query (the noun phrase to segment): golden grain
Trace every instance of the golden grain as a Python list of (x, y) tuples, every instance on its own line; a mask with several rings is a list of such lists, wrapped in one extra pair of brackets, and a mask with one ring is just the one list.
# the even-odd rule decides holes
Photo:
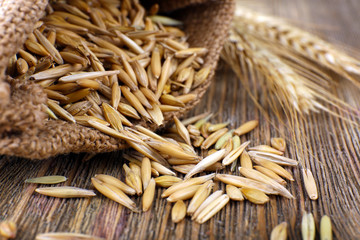
[(311, 200), (315, 200), (318, 199), (318, 192), (315, 180), (312, 173), (310, 169), (301, 169), (302, 174), (305, 187), (306, 191), (308, 195)]
[(298, 162), (296, 160), (292, 159), (282, 156), (275, 154), (268, 153), (264, 152), (251, 151), (247, 153), (255, 160), (259, 159), (260, 160), (267, 160), (276, 163), (280, 165), (289, 166), (297, 166), (298, 164)]
[(176, 223), (180, 222), (181, 221), (185, 218), (186, 214), (186, 205), (182, 200), (178, 200), (174, 205), (172, 209), (171, 216), (173, 222)]
[(135, 195), (136, 191), (132, 188), (124, 183), (120, 180), (112, 176), (103, 174), (96, 174), (95, 177), (97, 179), (104, 183), (112, 185), (118, 188), (124, 192), (125, 193), (131, 195)]
[(188, 179), (194, 175), (204, 170), (208, 167), (214, 164), (218, 161), (219, 161), (224, 157), (226, 149), (222, 149), (208, 156), (202, 160), (193, 168), (186, 174), (184, 180)]
[(239, 167), (239, 172), (246, 177), (255, 180), (271, 185), (273, 188), (277, 190), (279, 194), (287, 198), (292, 199), (294, 198), (292, 194), (283, 186), (271, 178), (260, 172), (256, 170), (252, 169), (245, 168)]
[(154, 197), (155, 195), (155, 191), (156, 183), (154, 179), (152, 178), (151, 178), (145, 190), (143, 195), (142, 202), (143, 210), (144, 212), (149, 210), (153, 202)]
[(101, 181), (96, 178), (91, 178), (91, 181), (95, 188), (101, 193), (108, 198), (128, 208), (133, 211), (137, 212), (136, 205), (127, 195), (118, 188), (110, 184), (107, 184)]
[(141, 165), (141, 177), (143, 185), (143, 186), (144, 191), (147, 187), (151, 178), (151, 166), (150, 159), (146, 157), (145, 156), (142, 160)]
[(0, 222), (0, 237), (1, 237), (5, 239), (12, 239), (16, 237), (17, 229), (16, 223), (12, 221), (6, 220)]
[(187, 209), (187, 214), (192, 215), (200, 206), (210, 194), (214, 184), (212, 180), (210, 180), (201, 185), (201, 186), (196, 192), (190, 202)]
[(215, 173), (199, 177), (193, 178), (183, 181), (179, 182), (174, 184), (162, 193), (161, 197), (167, 197), (177, 191), (185, 188), (189, 186), (202, 184), (205, 182), (214, 178), (215, 174), (213, 174)]
[(115, 130), (120, 131), (123, 129), (120, 113), (107, 103), (103, 103), (102, 105), (103, 113), (105, 118)]
[(263, 192), (267, 194), (276, 194), (279, 192), (278, 191), (274, 189), (271, 185), (255, 180), (238, 176), (226, 174), (217, 174), (215, 178), (226, 184), (229, 184), (237, 187), (244, 188), (249, 188), (256, 189)]
[(192, 198), (197, 191), (201, 186), (202, 185), (191, 185), (182, 189), (180, 189), (171, 194), (167, 199), (168, 202), (174, 202), (180, 200), (186, 200)]
[(283, 155), (283, 152), (273, 148), (267, 145), (257, 145), (259, 146), (250, 147), (249, 150), (254, 151), (265, 152), (279, 155)]
[(51, 176), (45, 176), (34, 178), (26, 179), (25, 182), (28, 183), (45, 184), (54, 184), (64, 182), (68, 179), (67, 178), (63, 176), (53, 175)]
[(243, 135), (251, 131), (257, 127), (258, 125), (258, 120), (251, 120), (253, 121), (249, 121), (243, 124), (235, 130), (234, 134), (238, 135), (240, 135), (238, 136)]
[(282, 138), (271, 138), (271, 146), (276, 149), (283, 152), (286, 150), (286, 141)]
[(78, 240), (104, 240), (104, 238), (96, 237), (94, 236), (77, 233), (59, 232), (55, 232), (51, 233), (52, 232), (48, 233), (38, 234), (35, 239), (36, 240)]
[(156, 184), (162, 187), (168, 188), (174, 185), (174, 184), (179, 182), (183, 180), (182, 179), (174, 176), (162, 176), (155, 178), (155, 180)]
[(228, 203), (230, 199), (228, 195), (224, 194), (214, 200), (200, 212), (196, 219), (197, 222), (201, 224), (205, 222), (215, 215), (218, 212)]
[(37, 29), (35, 29), (34, 32), (33, 32), (37, 39), (50, 55), (51, 55), (55, 62), (59, 64), (63, 64), (64, 63), (62, 58), (59, 52), (49, 40)]
[(302, 239), (305, 240), (314, 240), (316, 232), (314, 219), (312, 213), (303, 212), (302, 222), (301, 223), (301, 227)]
[(226, 185), (226, 193), (230, 198), (231, 200), (236, 201), (243, 201), (244, 199), (243, 194), (242, 196), (241, 190), (237, 187), (230, 185)]
[(283, 222), (274, 227), (271, 233), (270, 240), (286, 240), (287, 238), (287, 225), (289, 225), (285, 222)]
[(97, 195), (93, 192), (95, 191), (75, 187), (63, 186), (59, 187), (49, 187), (39, 188), (35, 189), (36, 192), (40, 194), (52, 197), (65, 198), (70, 198), (89, 197), (95, 196)]
[(222, 136), (228, 132), (228, 130), (227, 128), (223, 128), (218, 130), (213, 133), (208, 137), (206, 139), (201, 146), (202, 149), (207, 149), (211, 146), (216, 143), (217, 140)]
[(245, 142), (238, 147), (236, 148), (226, 155), (226, 157), (222, 160), (222, 164), (225, 166), (230, 164), (236, 160), (243, 152), (246, 147), (247, 147), (250, 142), (251, 141), (246, 141), (248, 142)]
[(267, 168), (260, 166), (254, 166), (254, 170), (255, 169), (258, 171), (271, 178), (282, 185), (286, 185), (286, 181), (283, 179), (281, 177), (271, 170)]
[(126, 178), (125, 179), (126, 183), (135, 190), (138, 196), (140, 196), (142, 193), (142, 182), (140, 176), (136, 174), (125, 164), (124, 163), (123, 168), (125, 171)]
[(76, 121), (73, 116), (64, 109), (58, 104), (55, 101), (49, 100), (47, 102), (48, 107), (49, 107), (56, 115), (65, 120), (75, 123)]
[(323, 240), (331, 240), (333, 239), (332, 234), (332, 227), (331, 220), (327, 215), (323, 215), (320, 222), (320, 239)]
[(277, 164), (276, 163), (261, 159), (254, 159), (254, 163), (255, 162), (270, 170), (283, 177), (291, 181), (295, 181), (294, 180), (293, 176), (289, 172), (279, 165)]
[(257, 204), (264, 204), (270, 200), (268, 196), (263, 192), (259, 190), (250, 188), (241, 188), (241, 191), (245, 198), (251, 202)]

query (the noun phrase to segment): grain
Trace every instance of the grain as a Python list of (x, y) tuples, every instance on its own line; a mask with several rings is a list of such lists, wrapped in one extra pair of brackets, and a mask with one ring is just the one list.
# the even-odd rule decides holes
[(201, 148), (203, 149), (207, 149), (214, 144), (215, 144), (218, 139), (222, 136), (228, 132), (228, 130), (227, 128), (223, 128), (216, 131), (206, 138), (206, 140), (202, 143)]
[(156, 98), (159, 99), (164, 89), (165, 84), (168, 79), (169, 75), (171, 60), (172, 60), (171, 57), (167, 57), (163, 64), (161, 68), (161, 74), (158, 83), (158, 87), (155, 93)]
[(163, 124), (164, 120), (163, 111), (158, 104), (153, 104), (152, 107), (152, 109), (148, 109), (148, 113), (149, 113), (152, 119), (155, 123), (157, 126), (161, 126)]
[(91, 181), (95, 188), (101, 193), (105, 196), (114, 201), (126, 207), (135, 212), (137, 212), (136, 205), (127, 195), (118, 188), (110, 184), (105, 184), (107, 183), (102, 182), (96, 178), (91, 178)]
[(135, 195), (136, 191), (132, 188), (124, 183), (120, 180), (112, 176), (103, 174), (96, 174), (95, 177), (97, 179), (104, 183), (112, 185), (120, 189), (121, 190), (125, 193), (129, 195)]
[(271, 185), (255, 180), (238, 176), (226, 174), (216, 174), (216, 179), (226, 184), (229, 184), (238, 187), (243, 188), (247, 188), (256, 189), (263, 192), (267, 194), (276, 194), (278, 193)]
[(280, 165), (289, 166), (297, 166), (298, 164), (298, 162), (296, 160), (285, 157), (279, 155), (263, 152), (251, 151), (247, 153), (251, 156), (249, 157), (253, 158), (255, 160), (259, 159), (260, 160), (265, 160), (276, 163)]
[(157, 185), (163, 187), (167, 188), (173, 186), (174, 184), (179, 182), (183, 180), (182, 179), (174, 176), (162, 176), (155, 178), (155, 181)]
[(261, 166), (254, 166), (254, 170), (255, 169), (258, 171), (271, 178), (282, 185), (286, 185), (286, 181), (283, 179), (281, 177), (271, 170)]
[(254, 151), (265, 152), (279, 155), (283, 155), (283, 152), (273, 148), (267, 145), (257, 145), (259, 146), (250, 147), (249, 149), (250, 151)]
[[(30, 53), (25, 51), (22, 49), (19, 50), (19, 55), (26, 61), (29, 66), (36, 66), (38, 61), (36, 57), (35, 57), (31, 54)], [(10, 72), (9, 74), (11, 75), (14, 74)], [(11, 69), (11, 66), (10, 67)]]
[(40, 44), (31, 40), (27, 40), (26, 42), (25, 40), (25, 45), (28, 50), (33, 53), (39, 55), (44, 56), (48, 56), (50, 55), (48, 51)]
[(151, 178), (145, 190), (143, 195), (142, 202), (143, 210), (144, 212), (149, 210), (153, 203), (154, 198), (155, 194), (155, 190), (156, 184), (155, 180), (152, 178)]
[(240, 136), (245, 134), (251, 131), (257, 127), (258, 125), (258, 120), (251, 120), (253, 121), (249, 121), (243, 124), (237, 128), (234, 132), (234, 134), (238, 135)]
[(286, 143), (284, 139), (282, 138), (271, 138), (271, 146), (276, 149), (283, 152), (286, 150)]
[(126, 116), (136, 119), (140, 119), (140, 117), (135, 109), (131, 106), (125, 103), (119, 102), (118, 108), (116, 108), (120, 111), (119, 112)]
[(197, 218), (197, 217), (208, 205), (219, 197), (223, 194), (223, 191), (221, 190), (217, 190), (219, 191), (216, 191), (206, 198), (203, 202), (193, 214), (191, 219), (193, 220)]
[(212, 124), (206, 129), (210, 132), (214, 132), (220, 129), (226, 128), (229, 124), (231, 122), (223, 122), (225, 123)]
[(186, 205), (182, 200), (178, 200), (174, 205), (172, 209), (171, 216), (173, 222), (176, 223), (180, 222), (181, 221), (185, 218), (186, 214)]
[(103, 103), (102, 106), (104, 116), (106, 120), (110, 123), (111, 127), (118, 131), (119, 131), (123, 130), (123, 126), (121, 121), (121, 117), (119, 112), (107, 103)]
[(187, 213), (188, 215), (192, 215), (199, 207), (205, 200), (210, 194), (214, 184), (212, 180), (210, 180), (201, 185), (201, 186), (196, 192), (191, 200), (187, 209)]
[(151, 177), (151, 166), (150, 159), (146, 157), (145, 156), (142, 160), (141, 165), (141, 178), (143, 185), (143, 186), (144, 191), (147, 187), (150, 181)]
[(48, 100), (47, 103), (48, 107), (58, 116), (65, 120), (75, 123), (76, 121), (73, 116), (64, 109), (58, 104), (55, 102), (51, 100)]
[(151, 167), (157, 171), (162, 175), (165, 175), (176, 176), (176, 173), (167, 168), (161, 164), (157, 162), (153, 161), (151, 161)]
[(16, 237), (17, 229), (16, 223), (12, 221), (6, 220), (0, 222), (0, 237), (6, 239), (12, 239)]
[(308, 195), (311, 200), (315, 200), (318, 199), (318, 192), (315, 180), (312, 173), (310, 169), (303, 169), (301, 170), (305, 187), (306, 191)]
[(16, 67), (17, 71), (20, 75), (24, 74), (28, 71), (29, 67), (27, 62), (22, 58), (19, 58), (16, 62)]
[(59, 78), (59, 82), (74, 82), (78, 80), (85, 79), (92, 79), (107, 76), (118, 74), (121, 72), (118, 70), (114, 70), (112, 71), (103, 71), (91, 72), (87, 72), (79, 73), (62, 77)]
[[(221, 149), (227, 141), (227, 140), (231, 139), (233, 134), (234, 130), (231, 130), (229, 131), (220, 137), (216, 142), (214, 148), (217, 150)], [(209, 131), (208, 128), (207, 131)]]
[(263, 192), (259, 190), (250, 188), (241, 188), (241, 191), (245, 198), (251, 202), (255, 204), (264, 204), (270, 200), (268, 196)]
[(190, 135), (187, 129), (176, 116), (173, 117), (175, 124), (176, 128), (178, 133), (184, 140), (188, 145), (191, 145)]
[(201, 224), (207, 221), (218, 212), (228, 203), (230, 199), (228, 195), (224, 194), (217, 198), (213, 201), (206, 207), (200, 212), (196, 219), (197, 222)]
[(320, 222), (320, 239), (323, 240), (331, 240), (333, 239), (332, 234), (332, 227), (331, 220), (327, 215), (323, 215)]
[(51, 233), (46, 233), (38, 234), (35, 239), (36, 240), (104, 240), (104, 238), (95, 237), (95, 236), (88, 235), (77, 233), (59, 232), (49, 232)]
[(44, 89), (44, 91), (47, 95), (48, 98), (54, 100), (56, 100), (60, 101), (65, 102), (69, 101), (69, 97), (65, 96), (62, 94), (58, 92), (48, 89)]
[(194, 175), (204, 170), (208, 167), (221, 160), (224, 156), (226, 150), (224, 149), (222, 149), (208, 156), (199, 162), (195, 167), (191, 169), (191, 171), (187, 173), (184, 179), (188, 179)]
[(67, 178), (63, 176), (53, 175), (51, 176), (46, 176), (34, 178), (26, 179), (25, 182), (26, 183), (46, 184), (55, 184), (59, 183), (64, 182), (68, 179)]
[(40, 194), (52, 197), (65, 198), (70, 198), (89, 197), (95, 196), (97, 195), (93, 192), (95, 191), (74, 187), (66, 186), (63, 186), (59, 187), (47, 187), (39, 188), (35, 189), (36, 192)]
[(163, 94), (160, 98), (160, 102), (164, 105), (169, 105), (179, 107), (184, 107), (185, 105), (182, 101), (175, 97), (171, 95), (167, 94)]
[(231, 200), (236, 201), (243, 201), (244, 199), (244, 198), (239, 188), (236, 187), (231, 185), (226, 185), (226, 193), (230, 198)]
[(122, 139), (128, 141), (133, 141), (138, 142), (132, 138), (129, 137), (103, 124), (93, 120), (89, 120), (88, 123), (90, 126), (106, 134), (116, 138)]
[(186, 200), (192, 198), (200, 187), (202, 186), (200, 185), (191, 185), (182, 189), (180, 189), (171, 194), (167, 199), (168, 202), (175, 202), (179, 200)]
[[(236, 25), (237, 30), (231, 34), (232, 43), (225, 47), (228, 53), (224, 55), (228, 62), (234, 66), (234, 68), (238, 67), (238, 57), (253, 65), (263, 73), (266, 77), (266, 87), (277, 93), (275, 98), (288, 110), (295, 110), (301, 113), (308, 113), (311, 111), (316, 112), (320, 110), (324, 110), (332, 114), (334, 113), (325, 107), (319, 100), (331, 101), (335, 106), (339, 106), (337, 97), (324, 88), (320, 87), (322, 83), (313, 84), (313, 78), (309, 79), (298, 73), (290, 66), (282, 56), (292, 55), (292, 53), (284, 52), (283, 55), (277, 55), (277, 51), (273, 52), (274, 47), (266, 46), (269, 42), (262, 42), (257, 37), (250, 34), (244, 34), (243, 26)], [(297, 60), (297, 67), (301, 66), (303, 61), (300, 57), (295, 57), (295, 63)], [(306, 72), (311, 73), (307, 66), (300, 67)], [(239, 71), (237, 75), (242, 75)], [(331, 94), (331, 98), (327, 97)], [(341, 109), (343, 107), (337, 107)]]
[(125, 86), (121, 86), (121, 91), (125, 98), (128, 100), (132, 107), (134, 107), (145, 119), (150, 120), (151, 118), (151, 117), (147, 111), (145, 109), (141, 103), (135, 95), (131, 92), (129, 88)]
[(80, 79), (82, 80), (77, 80), (76, 83), (80, 86), (85, 88), (89, 88), (93, 90), (98, 90), (100, 89), (100, 85), (99, 82), (93, 80), (87, 79)]
[(161, 197), (167, 197), (177, 191), (185, 188), (189, 186), (202, 184), (205, 182), (214, 178), (215, 174), (211, 174), (199, 177), (193, 178), (179, 182), (174, 184), (162, 193)]
[(193, 88), (195, 88), (199, 86), (205, 82), (205, 81), (208, 77), (211, 71), (211, 67), (209, 66), (207, 67), (205, 67), (201, 69), (195, 74), (194, 79)]
[(271, 233), (270, 240), (286, 240), (287, 238), (287, 225), (289, 225), (285, 222), (283, 222), (274, 227)]
[(125, 180), (127, 184), (135, 190), (138, 196), (140, 196), (142, 193), (142, 184), (140, 176), (136, 174), (125, 164), (124, 163), (123, 168), (125, 171), (125, 176), (126, 176)]
[(145, 140), (145, 142), (151, 146), (153, 148), (164, 154), (166, 154), (173, 157), (186, 159), (189, 160), (198, 159), (198, 156), (196, 155), (190, 154), (186, 152), (180, 147), (176, 145), (169, 142), (163, 142), (156, 140), (152, 139)]
[(260, 172), (253, 169), (251, 169), (239, 167), (239, 172), (246, 177), (271, 185), (273, 188), (277, 190), (279, 194), (287, 198), (292, 199), (294, 198), (292, 194), (283, 186), (271, 178)]
[(314, 219), (312, 213), (303, 212), (302, 222), (301, 223), (301, 227), (302, 239), (305, 240), (314, 240), (315, 238), (315, 234), (316, 232)]
[(279, 165), (273, 162), (261, 159), (254, 159), (254, 163), (255, 162), (270, 170), (279, 175), (291, 181), (295, 181), (294, 180), (293, 176), (289, 172)]
[(63, 64), (64, 63), (62, 58), (59, 52), (49, 40), (37, 29), (35, 29), (34, 32), (33, 32), (37, 39), (50, 55), (53, 58), (55, 62), (59, 64)]
[(247, 147), (250, 142), (251, 141), (246, 141), (248, 142), (245, 142), (238, 147), (233, 150), (228, 154), (226, 156), (222, 161), (222, 163), (224, 166), (229, 165), (235, 161), (243, 152), (246, 147)]
[(241, 167), (252, 169), (253, 167), (252, 162), (249, 155), (247, 151), (244, 150), (242, 154), (241, 153), (240, 162)]

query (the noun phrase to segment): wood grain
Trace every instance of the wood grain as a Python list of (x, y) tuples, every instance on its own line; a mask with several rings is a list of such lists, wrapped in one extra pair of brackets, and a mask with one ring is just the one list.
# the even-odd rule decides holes
[[(268, 239), (273, 227), (283, 221), (289, 222), (289, 239), (301, 239), (300, 224), (303, 210), (310, 211), (314, 214), (317, 230), (322, 215), (327, 214), (332, 219), (335, 239), (360, 239), (360, 140), (360, 129), (325, 113), (313, 114), (299, 119), (298, 126), (299, 130), (295, 136), (290, 132), (285, 118), (277, 120), (263, 99), (268, 94), (259, 88), (255, 94), (271, 118), (272, 124), (267, 121), (264, 115), (256, 107), (229, 67), (221, 61), (215, 80), (203, 100), (191, 114), (198, 114), (208, 110), (217, 114), (213, 121), (231, 121), (231, 127), (235, 127), (248, 120), (259, 119), (260, 123), (257, 129), (244, 137), (241, 141), (252, 140), (252, 145), (269, 143), (271, 137), (283, 136), (290, 141), (286, 153), (288, 157), (300, 159), (313, 173), (318, 185), (320, 196), (317, 201), (311, 201), (306, 195), (299, 168), (290, 169), (296, 181), (288, 183), (288, 188), (297, 199), (291, 200), (273, 196), (268, 204), (259, 206), (246, 202), (231, 202), (219, 213), (207, 223), (200, 225), (187, 219), (178, 224), (171, 223), (171, 205), (160, 197), (162, 189), (158, 189), (155, 197), (156, 201), (149, 212), (139, 214), (131, 212), (99, 194), (91, 199), (58, 199), (42, 196), (34, 192), (36, 185), (24, 183), (25, 179), (38, 176), (54, 174), (68, 176), (68, 181), (63, 185), (92, 188), (90, 178), (99, 172), (123, 178), (122, 163), (122, 152), (101, 154), (86, 162), (82, 162), (83, 154), (61, 156), (41, 162), (35, 162), (3, 156), (0, 160), (0, 220), (13, 219), (17, 224), (19, 229), (17, 239), (34, 239), (35, 234), (52, 231), (63, 231), (90, 234), (108, 239), (240, 239)], [(360, 2), (356, 0), (292, 0), (267, 0), (247, 1), (243, 0), (239, 3), (263, 12), (276, 15), (289, 19), (292, 23), (319, 34), (328, 40), (341, 46), (351, 54), (356, 55), (360, 46), (359, 38), (360, 34), (357, 18), (360, 7)], [(360, 110), (360, 93), (352, 85), (342, 79), (338, 79), (338, 84), (333, 92)], [(262, 77), (254, 71), (250, 77)], [(224, 189), (224, 185), (218, 183), (215, 188)], [(135, 202), (140, 205), (140, 197)]]

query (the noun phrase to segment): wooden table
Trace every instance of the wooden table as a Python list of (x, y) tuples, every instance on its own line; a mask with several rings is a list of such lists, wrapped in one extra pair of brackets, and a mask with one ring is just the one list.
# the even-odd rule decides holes
[[(319, 189), (319, 199), (313, 202), (306, 196), (299, 168), (290, 169), (296, 180), (288, 184), (287, 188), (296, 196), (296, 200), (289, 200), (279, 197), (271, 197), (270, 202), (262, 206), (244, 202), (231, 202), (219, 213), (207, 223), (200, 225), (187, 218), (179, 224), (172, 223), (170, 217), (171, 204), (160, 198), (161, 190), (156, 191), (156, 201), (149, 212), (139, 214), (133, 213), (99, 194), (91, 199), (59, 199), (47, 197), (34, 193), (35, 185), (24, 184), (24, 180), (31, 177), (56, 174), (67, 176), (68, 180), (65, 185), (92, 188), (90, 178), (98, 172), (122, 177), (122, 152), (101, 154), (86, 162), (82, 162), (83, 154), (60, 156), (45, 161), (33, 162), (23, 159), (9, 158), (5, 156), (0, 159), (0, 220), (11, 218), (18, 224), (18, 239), (34, 239), (35, 234), (52, 231), (62, 231), (84, 233), (111, 239), (268, 239), (273, 227), (283, 221), (288, 222), (290, 239), (301, 239), (300, 227), (302, 210), (311, 211), (314, 215), (318, 231), (321, 216), (327, 214), (333, 220), (334, 238), (339, 239), (360, 239), (360, 157), (360, 129), (325, 113), (307, 115), (299, 121), (301, 129), (296, 139), (303, 139), (302, 143), (290, 141), (286, 153), (288, 157), (295, 158), (304, 155), (304, 160), (315, 176)], [(359, 0), (260, 0), (254, 1), (242, 0), (241, 4), (263, 12), (280, 16), (289, 19), (292, 23), (319, 34), (326, 39), (341, 46), (351, 54), (356, 56), (360, 47), (360, 25), (358, 20), (360, 5)], [(260, 126), (245, 138), (252, 140), (253, 145), (269, 143), (271, 137), (280, 136), (291, 139), (287, 124), (283, 125), (273, 115), (270, 110), (266, 110), (278, 130), (269, 123), (256, 107), (229, 67), (221, 61), (216, 78), (203, 100), (191, 114), (197, 114), (208, 110), (217, 114), (213, 121), (231, 121), (231, 126), (235, 127), (248, 120), (260, 119)], [(360, 109), (360, 92), (345, 80), (339, 79), (336, 89), (338, 96)], [(257, 92), (261, 102), (262, 92)], [(295, 151), (295, 145), (302, 147)], [(140, 197), (136, 201), (140, 206)], [(217, 187), (225, 187), (219, 183)]]

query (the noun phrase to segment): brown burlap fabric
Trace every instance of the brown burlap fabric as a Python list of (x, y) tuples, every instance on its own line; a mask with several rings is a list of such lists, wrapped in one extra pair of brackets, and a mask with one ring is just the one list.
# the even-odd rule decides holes
[[(9, 57), (16, 53), (25, 40), (37, 20), (43, 16), (47, 1), (43, 0), (0, 0), (0, 26), (0, 154), (18, 156), (33, 159), (44, 159), (55, 155), (73, 152), (92, 152), (97, 153), (117, 150), (126, 147), (122, 141), (108, 136), (96, 130), (60, 120), (48, 120), (43, 110), (43, 105), (46, 101), (46, 96), (41, 87), (31, 82), (20, 82), (4, 75)], [(200, 0), (168, 1), (159, 2), (161, 10), (169, 12), (184, 22), (184, 28), (189, 37), (190, 46), (203, 46), (208, 48), (209, 52), (205, 58), (205, 66), (212, 66), (212, 71), (205, 83), (194, 91), (198, 95), (197, 99), (187, 104), (181, 112), (165, 114), (165, 121), (170, 121), (173, 115), (180, 116), (196, 105), (205, 92), (210, 83), (213, 76), (223, 43), (227, 36), (227, 31), (233, 14), (234, 6), (233, 0)], [(142, 124), (154, 130), (157, 129), (155, 125), (142, 122)], [(145, 3), (150, 5), (149, 1)]]

